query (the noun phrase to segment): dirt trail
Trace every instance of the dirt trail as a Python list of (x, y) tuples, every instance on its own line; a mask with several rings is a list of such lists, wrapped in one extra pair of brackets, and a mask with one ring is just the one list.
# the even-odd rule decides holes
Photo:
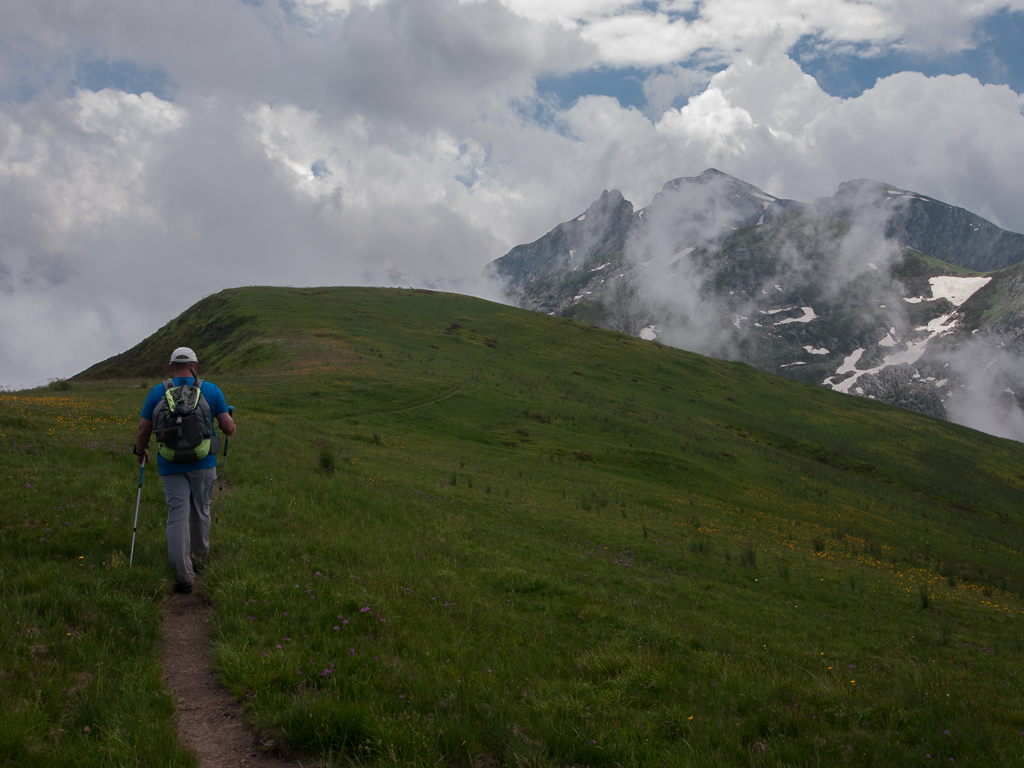
[(240, 765), (255, 768), (281, 768), (285, 766), (315, 766), (317, 761), (307, 757), (291, 756), (287, 759), (260, 752), (256, 739), (245, 723), (240, 704), (216, 679), (212, 669), (209, 650), (211, 605), (203, 595), (201, 579), (197, 579), (192, 594), (172, 594), (167, 598), (162, 626), (161, 660), (166, 685), (176, 700), (177, 725), (181, 741), (198, 756), (200, 768), (235, 768)]

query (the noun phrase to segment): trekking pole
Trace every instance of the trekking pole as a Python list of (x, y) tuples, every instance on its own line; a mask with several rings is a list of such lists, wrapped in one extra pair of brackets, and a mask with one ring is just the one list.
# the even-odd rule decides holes
[(132, 564), (137, 527), (139, 508), (141, 500), (141, 496), (144, 470), (146, 462), (145, 456), (144, 455), (140, 470), (137, 499), (137, 504), (135, 512), (135, 516), (133, 526), (133, 532), (131, 550), (130, 554), (129, 567), (131, 568)]
[[(228, 447), (229, 436), (225, 435), (223, 459), (221, 470), (220, 489), (219, 487), (216, 512), (215, 517), (215, 522), (219, 522), (219, 511), (223, 490), (224, 476), (226, 472), (226, 462)], [(233, 413), (233, 406), (228, 406), (228, 413), (230, 417)]]

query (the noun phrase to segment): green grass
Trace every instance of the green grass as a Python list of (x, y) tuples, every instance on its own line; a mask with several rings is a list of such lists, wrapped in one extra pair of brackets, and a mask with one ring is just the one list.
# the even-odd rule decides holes
[[(226, 366), (214, 377), (235, 409), (240, 432), (230, 443), (226, 488), (204, 589), (214, 600), (214, 658), (220, 678), (242, 701), (253, 725), (341, 764), (676, 765), (852, 765), (1009, 764), (1021, 761), (1022, 573), (1021, 445), (942, 422), (575, 323), (449, 294), (370, 289), (252, 289), (227, 292), (204, 300), (221, 317), (243, 318), (210, 344), (238, 335), (270, 363)], [(159, 367), (189, 322), (201, 332), (202, 314), (191, 311), (129, 353), (74, 379), (72, 389), (0, 394), (3, 625), (0, 758), (9, 764), (188, 765), (173, 733), (154, 651), (162, 598), (174, 577), (166, 562), (161, 491), (154, 473), (146, 478), (134, 568), (126, 569), (138, 471), (128, 452), (148, 380), (102, 377)]]
[[(0, 764), (21, 766), (194, 765), (194, 760), (176, 741), (172, 725), (173, 704), (156, 663), (162, 601), (168, 584), (163, 565), (150, 554), (127, 568), (135, 497), (128, 508), (129, 485), (137, 485), (138, 472), (124, 459), (132, 438), (129, 414), (139, 392), (92, 391), (91, 396), (65, 395), (65, 388), (49, 388), (29, 393), (5, 394), (0, 401), (0, 497), (3, 506), (0, 515), (0, 621), (5, 640), (0, 645), (0, 700)], [(149, 477), (140, 522), (140, 539), (154, 542), (161, 529), (156, 482)]]

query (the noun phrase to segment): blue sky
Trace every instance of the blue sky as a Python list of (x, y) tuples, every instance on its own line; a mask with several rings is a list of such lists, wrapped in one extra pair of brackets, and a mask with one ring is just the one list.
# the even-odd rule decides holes
[(158, 68), (149, 68), (130, 60), (82, 59), (75, 66), (74, 77), (69, 80), (68, 87), (70, 92), (82, 88), (98, 91), (108, 87), (134, 94), (140, 94), (149, 91), (161, 99), (173, 101), (178, 88), (166, 71)]
[(979, 21), (975, 46), (955, 53), (946, 52), (930, 55), (925, 52), (910, 53), (895, 51), (874, 55), (859, 55), (855, 53), (815, 53), (820, 40), (810, 36), (800, 41), (790, 51), (790, 55), (798, 61), (805, 72), (815, 77), (825, 92), (845, 98), (858, 96), (873, 85), (877, 79), (903, 71), (917, 71), (929, 76), (967, 74), (986, 84), (1007, 85), (1019, 93), (1024, 91), (1024, 12), (1003, 9)]
[(589, 95), (601, 95), (616, 98), (622, 106), (643, 109), (646, 105), (646, 97), (643, 90), (643, 84), (649, 72), (635, 67), (628, 67), (611, 69), (600, 67), (562, 75), (540, 77), (536, 80), (539, 94), (553, 96), (564, 106), (571, 106), (579, 97)]

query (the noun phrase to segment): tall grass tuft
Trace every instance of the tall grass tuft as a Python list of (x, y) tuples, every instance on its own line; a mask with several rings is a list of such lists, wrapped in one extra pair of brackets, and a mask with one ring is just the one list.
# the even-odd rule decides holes
[(948, 645), (950, 641), (951, 630), (949, 621), (945, 619), (941, 619), (939, 622), (940, 635), (937, 643), (942, 647), (944, 647)]
[(336, 466), (335, 455), (332, 446), (323, 439), (319, 439), (314, 442), (318, 449), (318, 466), (321, 471), (327, 473), (333, 473)]
[(751, 544), (746, 544), (741, 552), (740, 561), (742, 566), (755, 569), (757, 568), (757, 553), (755, 547)]

